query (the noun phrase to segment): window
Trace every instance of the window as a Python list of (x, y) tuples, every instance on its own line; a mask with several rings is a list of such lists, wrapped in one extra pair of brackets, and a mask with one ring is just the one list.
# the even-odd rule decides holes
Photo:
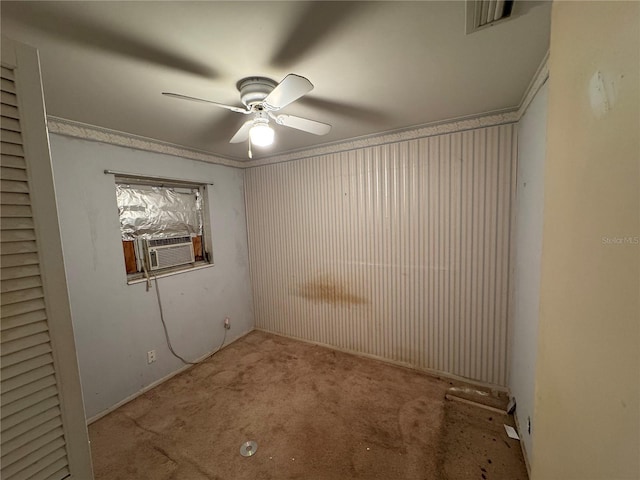
[(212, 263), (210, 243), (207, 233), (206, 189), (205, 185), (171, 180), (163, 180), (140, 177), (127, 177), (116, 175), (116, 194), (124, 259), (128, 282), (153, 276), (189, 270)]

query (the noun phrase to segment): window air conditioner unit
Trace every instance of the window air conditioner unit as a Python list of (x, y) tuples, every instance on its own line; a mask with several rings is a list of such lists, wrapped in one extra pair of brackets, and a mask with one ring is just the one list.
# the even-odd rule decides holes
[(179, 237), (158, 239), (146, 240), (146, 259), (150, 271), (176, 266), (195, 262), (193, 243), (191, 237)]

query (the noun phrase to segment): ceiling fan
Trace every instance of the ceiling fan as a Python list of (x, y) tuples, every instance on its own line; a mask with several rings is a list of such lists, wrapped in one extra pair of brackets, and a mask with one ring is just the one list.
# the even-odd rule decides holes
[(276, 124), (318, 135), (326, 135), (332, 127), (328, 124), (292, 115), (275, 113), (306, 94), (313, 90), (313, 85), (307, 78), (293, 74), (289, 74), (279, 83), (265, 77), (248, 77), (241, 80), (236, 85), (245, 108), (227, 105), (203, 99), (163, 91), (163, 95), (180, 99), (206, 103), (238, 113), (253, 117), (244, 123), (231, 139), (229, 143), (240, 143), (249, 140), (249, 158), (252, 158), (252, 144), (258, 146), (267, 146), (272, 144), (274, 139), (274, 131), (269, 124), (270, 120), (274, 120)]

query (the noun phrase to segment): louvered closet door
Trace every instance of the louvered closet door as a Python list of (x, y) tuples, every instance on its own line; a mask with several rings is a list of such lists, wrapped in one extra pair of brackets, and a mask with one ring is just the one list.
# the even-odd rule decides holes
[(25, 157), (25, 136), (18, 93), (15, 70), (3, 65), (1, 71), (1, 146), (0, 224), (1, 318), (1, 409), (1, 476), (3, 480), (81, 478), (72, 475), (68, 447), (69, 430), (65, 429), (62, 409), (61, 378), (57, 371), (59, 367), (50, 332), (51, 317), (43, 280), (42, 253), (39, 249), (46, 238), (38, 238), (33, 206), (34, 189), (31, 180), (30, 163)]

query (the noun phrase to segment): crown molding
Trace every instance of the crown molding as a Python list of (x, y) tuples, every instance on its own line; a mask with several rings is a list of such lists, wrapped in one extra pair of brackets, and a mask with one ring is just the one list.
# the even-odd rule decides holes
[(517, 117), (518, 121), (522, 118), (528, 107), (539, 90), (549, 77), (549, 66), (548, 68), (549, 51), (547, 51), (528, 87), (524, 94), (517, 111)]
[(245, 162), (226, 158), (189, 148), (149, 138), (52, 116), (48, 116), (48, 128), (50, 132), (77, 138), (146, 151), (238, 168), (249, 168), (354, 150), (451, 133), (518, 122), (524, 114), (538, 91), (549, 77), (548, 60), (550, 52), (547, 52), (528, 87), (518, 107), (497, 112), (432, 123), (406, 129), (380, 133), (322, 145), (316, 147), (297, 150), (265, 158)]
[(427, 124), (417, 127), (356, 138), (345, 141), (322, 145), (314, 148), (299, 150), (271, 157), (246, 162), (244, 166), (249, 168), (319, 156), (394, 143), (451, 133), (518, 122), (517, 112), (515, 108), (510, 110), (470, 117), (466, 117), (455, 120)]
[(215, 164), (244, 169), (247, 165), (243, 162), (216, 156), (212, 154), (157, 140), (92, 125), (52, 116), (48, 116), (47, 123), (49, 132), (62, 135), (129, 148), (180, 157)]
[(322, 145), (314, 148), (297, 150), (271, 157), (249, 161), (243, 164), (244, 168), (249, 168), (319, 156), (410, 140), (456, 132), (518, 122), (524, 114), (539, 90), (549, 77), (549, 70), (548, 65), (549, 51), (547, 51), (529, 85), (526, 90), (518, 107), (495, 113), (490, 113), (418, 126), (408, 129), (389, 132), (351, 139), (347, 141)]

